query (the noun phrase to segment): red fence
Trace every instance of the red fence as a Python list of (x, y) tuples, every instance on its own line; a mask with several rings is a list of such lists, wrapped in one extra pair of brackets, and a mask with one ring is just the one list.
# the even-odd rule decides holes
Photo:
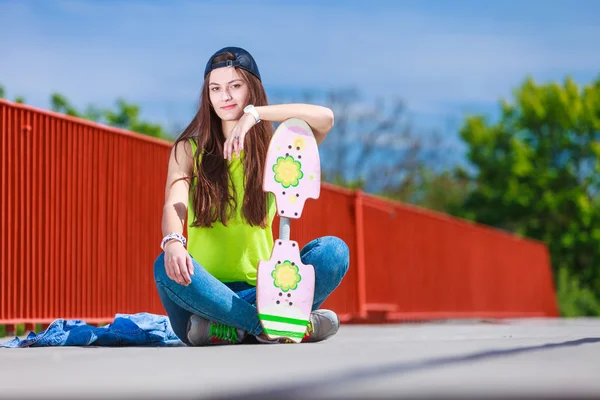
[[(153, 286), (152, 265), (160, 249), (161, 221), (168, 156), (172, 143), (26, 106), (0, 100), (0, 195), (0, 323), (47, 323), (57, 318), (79, 318), (91, 323), (111, 321), (115, 313), (164, 312)], [(318, 236), (333, 235), (344, 239), (350, 248), (351, 266), (344, 282), (324, 305), (337, 311), (345, 321), (446, 318), (558, 316), (547, 249), (540, 243), (520, 239), (496, 230), (405, 205), (324, 184), (320, 200), (308, 201), (305, 216), (299, 221), (292, 221), (292, 236), (301, 246)], [(273, 231), (279, 232), (277, 219)]]

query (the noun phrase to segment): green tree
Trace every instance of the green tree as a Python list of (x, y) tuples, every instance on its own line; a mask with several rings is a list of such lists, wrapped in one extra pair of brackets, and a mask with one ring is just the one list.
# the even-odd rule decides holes
[[(475, 185), (463, 204), (463, 210), (456, 212), (460, 216), (546, 242), (549, 247), (558, 290), (563, 315), (600, 315), (600, 303), (593, 293), (600, 293), (600, 198), (598, 194), (600, 173), (600, 78), (586, 86), (580, 87), (569, 77), (561, 83), (537, 84), (529, 77), (514, 93), (514, 102), (501, 101), (501, 117), (493, 124), (481, 116), (468, 117), (460, 132), (469, 149), (468, 156), (476, 171), (470, 178)], [(580, 295), (580, 300), (569, 297)]]
[[(17, 96), (13, 101), (16, 103), (22, 104), (25, 103), (25, 100), (23, 96)], [(6, 92), (4, 86), (0, 85), (0, 99), (6, 98)]]
[(462, 168), (437, 172), (423, 163), (406, 177), (397, 187), (387, 190), (380, 194), (384, 197), (394, 200), (418, 206), (439, 212), (453, 214), (459, 213), (470, 190), (469, 180)]
[[(55, 92), (50, 95), (50, 107), (52, 111), (120, 128), (154, 137), (168, 140), (172, 139), (165, 128), (161, 125), (141, 120), (140, 113), (141, 110), (139, 106), (127, 102), (123, 99), (119, 98), (115, 103), (115, 109), (105, 109), (97, 107), (93, 105), (89, 105), (82, 111), (77, 110), (64, 95)], [(14, 100), (15, 103), (26, 103), (26, 100), (21, 96), (17, 96)], [(5, 90), (4, 86), (0, 85), (0, 98), (5, 98)]]
[(64, 96), (58, 93), (51, 94), (51, 109), (54, 111), (80, 118), (90, 120), (154, 137), (160, 138), (169, 139), (169, 135), (161, 125), (140, 120), (140, 107), (134, 104), (129, 103), (122, 99), (116, 100), (116, 110), (106, 109), (102, 109), (89, 104), (83, 112), (78, 111)]

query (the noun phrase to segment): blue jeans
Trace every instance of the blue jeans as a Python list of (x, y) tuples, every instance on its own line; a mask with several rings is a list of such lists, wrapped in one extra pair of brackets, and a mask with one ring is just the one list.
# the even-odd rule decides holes
[[(257, 316), (256, 301), (256, 287), (244, 282), (223, 283), (211, 275), (193, 257), (194, 273), (188, 286), (183, 286), (167, 277), (164, 261), (164, 253), (160, 253), (154, 264), (154, 277), (159, 296), (168, 316), (174, 332), (183, 342), (187, 343), (187, 328), (189, 317), (194, 314), (212, 321), (241, 329), (252, 335), (256, 336), (262, 333), (262, 326)], [(301, 263), (313, 265), (315, 272), (315, 285), (313, 310), (317, 309), (340, 284), (349, 267), (349, 249), (345, 242), (336, 237), (326, 236), (311, 241), (300, 251)]]

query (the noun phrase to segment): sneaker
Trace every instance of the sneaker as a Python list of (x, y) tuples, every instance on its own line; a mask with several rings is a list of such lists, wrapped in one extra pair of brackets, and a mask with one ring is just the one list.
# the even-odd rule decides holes
[(303, 342), (317, 342), (325, 340), (336, 334), (339, 330), (340, 322), (336, 313), (330, 310), (322, 309), (311, 312), (306, 334), (302, 341)]
[(246, 336), (246, 332), (240, 329), (207, 320), (194, 314), (188, 320), (187, 338), (190, 344), (196, 346), (227, 344), (237, 344), (242, 342)]

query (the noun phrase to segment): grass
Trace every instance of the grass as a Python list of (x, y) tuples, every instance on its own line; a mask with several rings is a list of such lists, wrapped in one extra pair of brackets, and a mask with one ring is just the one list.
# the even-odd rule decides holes
[[(25, 332), (25, 324), (17, 324), (16, 327), (16, 331), (15, 335), (18, 336), (23, 336), (29, 333), (29, 331)], [(0, 323), (0, 338), (2, 338), (6, 337), (7, 332), (6, 331), (6, 325), (1, 325)], [(43, 328), (42, 324), (36, 324), (35, 327), (35, 333), (40, 333), (43, 329)]]

